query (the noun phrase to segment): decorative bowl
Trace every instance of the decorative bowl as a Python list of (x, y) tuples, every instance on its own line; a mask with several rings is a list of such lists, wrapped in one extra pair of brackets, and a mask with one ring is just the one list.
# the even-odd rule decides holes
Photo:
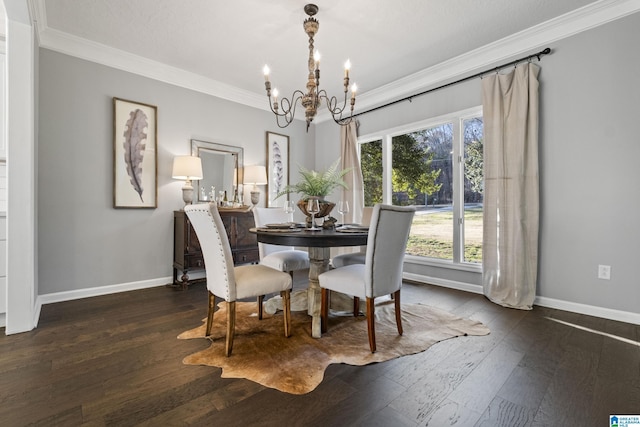
[[(323, 200), (319, 200), (320, 212), (315, 215), (316, 218), (322, 218), (328, 216), (332, 210), (335, 206), (335, 203)], [(307, 210), (307, 200), (299, 200), (297, 203), (298, 208), (310, 219), (311, 215)]]

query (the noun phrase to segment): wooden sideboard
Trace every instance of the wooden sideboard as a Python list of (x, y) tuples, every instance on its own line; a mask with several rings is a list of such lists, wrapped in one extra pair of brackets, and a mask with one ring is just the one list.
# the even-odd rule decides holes
[[(204, 269), (204, 260), (198, 239), (184, 211), (174, 211), (174, 250), (173, 273), (173, 284), (186, 288), (189, 282), (189, 272)], [(220, 214), (226, 230), (229, 241), (234, 262), (235, 265), (259, 262), (259, 254), (256, 235), (248, 231), (255, 225), (252, 211), (220, 210)], [(178, 271), (183, 273), (178, 279)]]

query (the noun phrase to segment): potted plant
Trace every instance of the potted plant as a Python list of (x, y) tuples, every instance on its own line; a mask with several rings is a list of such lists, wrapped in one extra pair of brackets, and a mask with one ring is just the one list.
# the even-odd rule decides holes
[(337, 187), (348, 188), (343, 178), (352, 168), (340, 170), (338, 168), (340, 158), (338, 158), (330, 167), (323, 171), (309, 170), (299, 165), (299, 172), (302, 178), (298, 183), (291, 185), (287, 185), (283, 190), (278, 193), (276, 197), (291, 193), (301, 193), (302, 199), (298, 202), (298, 206), (305, 215), (311, 216), (306, 209), (307, 201), (311, 198), (315, 198), (319, 199), (320, 211), (315, 217), (323, 217), (329, 214), (336, 204), (323, 199)]

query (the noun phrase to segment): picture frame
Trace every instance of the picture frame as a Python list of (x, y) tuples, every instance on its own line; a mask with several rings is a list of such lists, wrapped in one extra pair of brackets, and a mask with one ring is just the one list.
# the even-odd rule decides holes
[(113, 97), (113, 125), (114, 129), (113, 156), (114, 169), (113, 176), (113, 208), (157, 208), (157, 107), (151, 105)]
[(267, 207), (282, 207), (288, 198), (286, 195), (276, 199), (277, 194), (285, 188), (289, 183), (289, 136), (267, 131), (266, 136), (267, 170)]

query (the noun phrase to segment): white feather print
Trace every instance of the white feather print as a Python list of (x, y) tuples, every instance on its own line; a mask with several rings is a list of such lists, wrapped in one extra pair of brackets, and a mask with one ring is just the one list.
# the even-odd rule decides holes
[(147, 135), (144, 130), (148, 125), (146, 114), (140, 108), (130, 112), (130, 117), (125, 126), (126, 128), (123, 134), (125, 140), (123, 144), (124, 152), (124, 159), (126, 166), (127, 172), (130, 177), (130, 182), (134, 189), (139, 195), (142, 202), (144, 202), (142, 195), (144, 190), (142, 184), (142, 163), (146, 146), (145, 142)]
[(280, 148), (277, 142), (275, 140), (272, 145), (273, 159), (273, 169), (275, 190), (276, 194), (280, 192), (282, 188), (283, 184), (284, 171), (283, 170), (282, 157)]

